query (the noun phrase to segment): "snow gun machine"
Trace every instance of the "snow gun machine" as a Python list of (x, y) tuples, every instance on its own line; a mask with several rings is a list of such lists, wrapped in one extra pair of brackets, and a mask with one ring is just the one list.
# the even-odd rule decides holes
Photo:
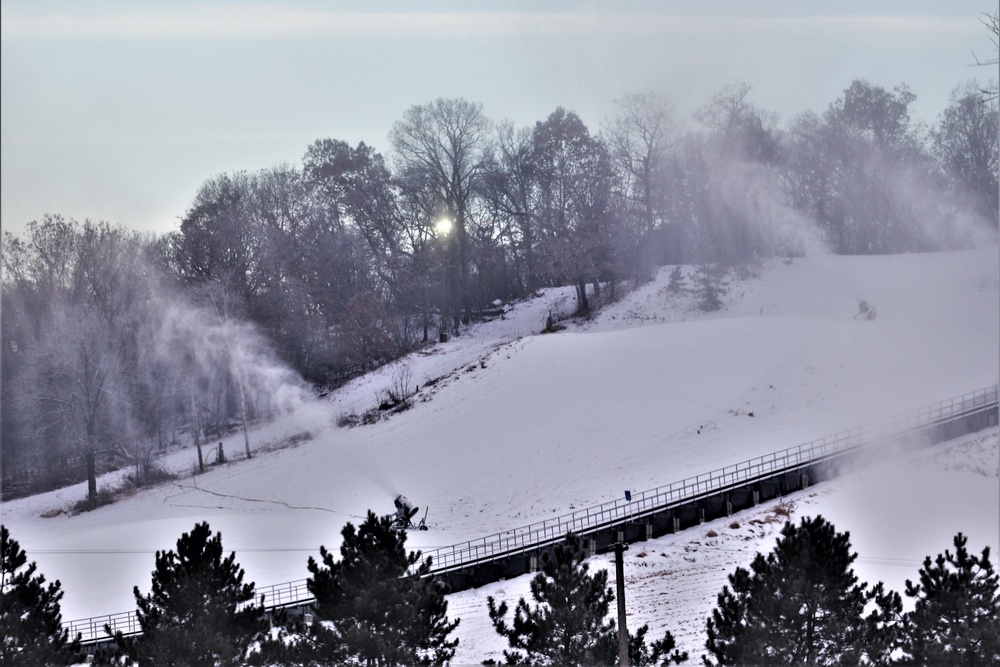
[[(394, 499), (394, 504), (396, 508), (391, 525), (392, 530), (397, 531), (411, 529), (413, 526), (412, 520), (419, 510), (419, 507), (414, 506), (404, 495), (399, 495)], [(427, 512), (427, 508), (425, 508), (425, 513), (417, 525), (417, 529), (423, 531), (428, 530), (426, 522)]]

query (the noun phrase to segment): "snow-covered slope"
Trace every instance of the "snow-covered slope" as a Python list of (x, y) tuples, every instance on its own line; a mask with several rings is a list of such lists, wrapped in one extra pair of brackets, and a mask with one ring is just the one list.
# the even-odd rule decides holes
[[(822, 514), (842, 531), (849, 530), (854, 551), (859, 554), (853, 568), (861, 580), (873, 584), (879, 581), (902, 594), (906, 578), (915, 581), (922, 559), (952, 548), (952, 537), (960, 530), (970, 537), (969, 547), (977, 552), (989, 544), (996, 562), (1000, 516), (1000, 441), (996, 428), (945, 444), (909, 453), (897, 453), (892, 458), (858, 472), (775, 501), (672, 535), (633, 545), (625, 553), (627, 624), (630, 632), (648, 623), (651, 637), (659, 638), (666, 629), (674, 635), (680, 649), (690, 652), (692, 664), (699, 664), (705, 641), (705, 623), (728, 576), (737, 566), (748, 567), (756, 552), (770, 552), (784, 522)], [(529, 575), (451, 595), (448, 613), (462, 619), (459, 633), (462, 639), (454, 664), (479, 664), (488, 657), (502, 663), (503, 640), (491, 629), (485, 602), (490, 595), (513, 606), (521, 596), (530, 601)], [(613, 555), (591, 558), (591, 569), (606, 568), (613, 582)]]
[[(997, 383), (1000, 364), (1000, 272), (996, 248), (970, 252), (880, 257), (819, 257), (764, 263), (752, 275), (730, 279), (724, 309), (707, 315), (695, 309), (694, 296), (667, 290), (667, 271), (587, 322), (557, 334), (537, 335), (548, 309), (559, 315), (572, 309), (571, 290), (551, 290), (513, 307), (504, 319), (486, 323), (353, 383), (284, 421), (251, 433), (258, 455), (191, 477), (195, 453), (189, 449), (173, 453), (163, 462), (183, 477), (77, 517), (57, 513), (85, 494), (80, 486), (3, 505), (3, 520), (48, 578), (64, 582), (64, 619), (132, 609), (131, 587), (148, 588), (154, 550), (168, 548), (197, 521), (209, 520), (258, 586), (306, 577), (305, 561), (321, 545), (336, 547), (343, 523), (360, 519), (368, 508), (389, 513), (396, 492), (429, 509), (430, 531), (409, 535), (415, 549), (447, 545), (621, 496), (623, 489), (649, 488)], [(762, 506), (737, 529), (718, 527), (711, 543), (695, 531), (629, 551), (635, 622), (682, 632), (687, 648), (697, 649), (704, 616), (728, 571), (770, 540), (780, 523), (766, 523), (770, 506)], [(839, 527), (859, 536), (890, 514), (903, 533), (932, 536), (934, 540), (893, 540), (883, 552), (861, 555), (908, 562), (904, 577), (915, 575), (918, 559), (946, 548), (959, 523), (937, 513), (932, 531), (924, 508), (912, 516), (907, 503), (858, 506), (836, 498), (857, 499), (868, 486), (909, 491), (911, 482), (888, 484), (901, 473), (894, 465), (872, 486), (860, 476), (815, 489), (814, 496), (796, 501), (800, 512), (833, 514)], [(496, 657), (495, 639), (482, 631), (486, 594), (526, 595), (526, 579), (455, 595), (450, 614), (462, 617), (460, 663)], [(372, 426), (338, 429), (336, 419), (375, 406), (379, 393), (406, 377), (423, 387), (413, 408)], [(995, 433), (971, 446), (984, 459), (986, 500), (979, 495), (974, 514), (995, 513), (999, 495)], [(916, 477), (922, 487), (983, 491), (963, 477)], [(996, 519), (969, 529), (972, 545), (997, 544)], [(855, 319), (861, 300), (878, 310), (875, 320)], [(282, 448), (287, 436), (304, 432), (313, 437)], [(225, 443), (230, 457), (242, 451), (241, 439)], [(677, 602), (696, 596), (703, 604)]]

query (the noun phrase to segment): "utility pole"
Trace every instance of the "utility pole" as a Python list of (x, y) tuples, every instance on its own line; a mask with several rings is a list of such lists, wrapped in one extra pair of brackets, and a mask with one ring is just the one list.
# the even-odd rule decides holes
[(628, 642), (628, 633), (626, 623), (626, 615), (625, 592), (623, 558), (623, 552), (629, 548), (622, 540), (615, 544), (616, 583), (617, 591), (618, 626), (619, 650), (619, 667), (629, 667)]

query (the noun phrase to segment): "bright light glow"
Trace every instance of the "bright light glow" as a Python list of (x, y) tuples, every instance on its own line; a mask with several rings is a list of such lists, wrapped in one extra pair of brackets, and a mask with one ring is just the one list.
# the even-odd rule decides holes
[(447, 236), (451, 231), (453, 227), (453, 223), (450, 218), (444, 217), (437, 221), (434, 226), (435, 231), (438, 235)]

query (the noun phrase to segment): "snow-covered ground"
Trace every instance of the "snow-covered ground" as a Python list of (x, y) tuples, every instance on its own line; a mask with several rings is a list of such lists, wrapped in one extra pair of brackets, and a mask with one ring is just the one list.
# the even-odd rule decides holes
[[(693, 296), (667, 290), (668, 270), (589, 321), (556, 334), (538, 335), (548, 309), (559, 316), (572, 310), (572, 290), (551, 290), (511, 308), (504, 319), (485, 323), (352, 383), (323, 399), (308, 403), (292, 417), (250, 433), (255, 457), (244, 461), (242, 435), (224, 442), (230, 463), (193, 477), (194, 449), (175, 450), (162, 463), (181, 477), (89, 513), (71, 516), (65, 510), (86, 493), (82, 485), (2, 505), (3, 521), (48, 578), (62, 580), (64, 619), (133, 610), (132, 585), (147, 591), (155, 550), (169, 548), (198, 521), (207, 519), (258, 586), (306, 578), (306, 561), (322, 544), (336, 548), (345, 521), (358, 521), (369, 508), (388, 514), (396, 492), (429, 509), (430, 531), (410, 533), (412, 548), (443, 546), (620, 497), (624, 489), (646, 489), (995, 384), (1000, 374), (1000, 266), (996, 247), (977, 251), (881, 257), (822, 256), (764, 262), (750, 275), (730, 279), (723, 309), (706, 315), (697, 310)], [(948, 444), (906, 452), (790, 498), (781, 509), (796, 517), (821, 513), (852, 534), (859, 576), (900, 590), (924, 557), (948, 549), (955, 531), (966, 531), (974, 548), (998, 545), (1000, 482), (997, 433), (995, 429)], [(702, 648), (704, 621), (729, 571), (772, 546), (783, 517), (770, 502), (743, 514), (630, 548), (627, 557), (629, 628), (648, 622), (656, 635), (669, 628), (694, 656)], [(457, 664), (478, 664), (504, 648), (487, 624), (485, 598), (528, 595), (528, 576), (451, 596), (450, 616), (462, 618)], [(413, 408), (369, 427), (338, 428), (337, 418), (376, 406), (380, 393), (405, 379), (421, 388)], [(874, 321), (855, 318), (862, 300), (878, 310)], [(291, 435), (311, 436), (283, 447)]]
[[(969, 547), (977, 553), (988, 544), (996, 565), (1000, 519), (1000, 441), (996, 428), (931, 448), (896, 454), (891, 458), (844, 477), (675, 534), (632, 545), (624, 557), (626, 583), (627, 623), (630, 632), (648, 623), (651, 638), (659, 638), (666, 629), (675, 635), (679, 648), (690, 652), (694, 664), (699, 664), (705, 641), (705, 623), (728, 576), (737, 566), (748, 567), (756, 552), (770, 552), (784, 522), (822, 514), (842, 531), (849, 531), (857, 558), (853, 567), (860, 580), (873, 584), (879, 581), (902, 595), (906, 579), (915, 580), (923, 558), (952, 549), (952, 536), (960, 531), (970, 537)], [(521, 596), (531, 601), (528, 575), (450, 596), (449, 615), (462, 618), (459, 635), (463, 638), (454, 664), (479, 664), (488, 657), (502, 663), (503, 641), (490, 626), (486, 604), (488, 595), (513, 606)], [(591, 569), (609, 569), (609, 581), (614, 582), (613, 554), (592, 558)]]

